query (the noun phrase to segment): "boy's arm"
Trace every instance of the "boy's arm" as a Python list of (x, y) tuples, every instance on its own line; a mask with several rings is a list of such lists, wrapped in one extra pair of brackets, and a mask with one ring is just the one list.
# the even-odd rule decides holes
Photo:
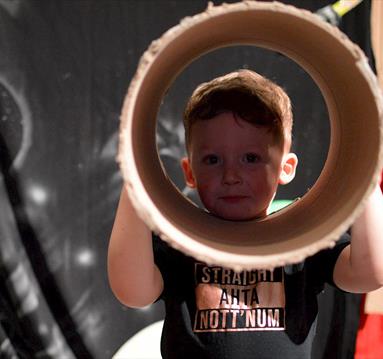
[(161, 295), (163, 288), (163, 280), (160, 272), (154, 261), (151, 232), (145, 224), (137, 215), (132, 205), (125, 188), (123, 188), (121, 195), (110, 239), (108, 251), (108, 273), (110, 286), (116, 297), (124, 304), (130, 307), (142, 307), (152, 303)]
[(351, 230), (351, 244), (344, 249), (339, 256), (334, 269), (334, 283), (340, 288), (346, 291), (358, 293), (371, 291), (383, 286), (383, 262), (382, 258), (383, 252), (383, 195), (378, 185), (368, 199), (364, 210), (354, 223)]

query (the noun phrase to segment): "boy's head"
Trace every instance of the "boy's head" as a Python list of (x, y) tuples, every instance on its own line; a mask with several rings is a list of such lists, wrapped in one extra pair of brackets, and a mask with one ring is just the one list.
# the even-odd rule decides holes
[(184, 115), (185, 134), (188, 156), (181, 161), (187, 185), (197, 189), (204, 205), (210, 212), (225, 219), (234, 220), (245, 220), (264, 217), (277, 189), (278, 184), (286, 184), (294, 178), (297, 161), (296, 156), (289, 152), (291, 144), (292, 114), (290, 101), (286, 93), (276, 84), (256, 73), (248, 70), (241, 70), (215, 79), (198, 87), (192, 95), (186, 107)]
[(289, 150), (291, 145), (292, 128), (293, 118), (290, 99), (284, 90), (279, 86), (256, 72), (248, 70), (240, 70), (214, 79), (197, 87), (190, 98), (186, 106), (184, 113), (184, 119), (185, 135), (187, 150), (189, 150), (190, 144), (193, 134), (192, 128), (195, 122), (203, 120), (208, 120), (224, 112), (231, 112), (243, 120), (257, 126), (261, 126), (267, 128), (273, 135), (277, 143)]

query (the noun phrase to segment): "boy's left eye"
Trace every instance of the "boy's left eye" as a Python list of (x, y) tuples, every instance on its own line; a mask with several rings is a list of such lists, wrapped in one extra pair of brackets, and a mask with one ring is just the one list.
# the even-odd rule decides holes
[(243, 158), (244, 162), (249, 163), (255, 163), (259, 162), (260, 159), (258, 155), (254, 153), (246, 153)]

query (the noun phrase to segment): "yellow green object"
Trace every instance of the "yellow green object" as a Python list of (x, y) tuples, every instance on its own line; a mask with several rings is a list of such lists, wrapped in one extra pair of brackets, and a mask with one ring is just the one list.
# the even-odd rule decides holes
[(358, 5), (358, 4), (362, 2), (364, 0), (339, 0), (331, 6), (334, 11), (341, 17)]

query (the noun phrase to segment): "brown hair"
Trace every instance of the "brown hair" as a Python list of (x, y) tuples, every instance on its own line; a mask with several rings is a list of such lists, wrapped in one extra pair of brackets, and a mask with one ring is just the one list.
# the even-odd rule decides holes
[(186, 106), (184, 113), (184, 121), (186, 145), (188, 150), (190, 143), (192, 126), (197, 121), (210, 119), (224, 112), (231, 112), (245, 121), (253, 124), (257, 126), (264, 126), (270, 129), (278, 143), (285, 148), (289, 148), (291, 144), (291, 135), (293, 118), (290, 99), (283, 89), (268, 79), (253, 71), (247, 70), (240, 70), (214, 79), (197, 87), (190, 98)]

